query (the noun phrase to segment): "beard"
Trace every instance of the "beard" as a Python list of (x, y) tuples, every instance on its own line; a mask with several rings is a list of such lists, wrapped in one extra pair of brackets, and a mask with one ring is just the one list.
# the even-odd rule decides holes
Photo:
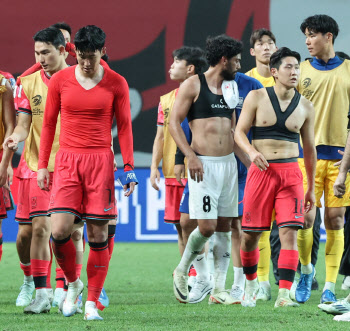
[(224, 79), (225, 80), (229, 81), (234, 80), (236, 72), (233, 72), (229, 70), (225, 69), (223, 71), (222, 69), (221, 75)]

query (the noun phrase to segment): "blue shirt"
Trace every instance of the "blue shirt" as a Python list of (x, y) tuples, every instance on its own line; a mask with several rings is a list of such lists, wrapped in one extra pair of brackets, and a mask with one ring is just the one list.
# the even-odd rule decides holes
[[(318, 159), (331, 160), (336, 159), (340, 159), (343, 157), (337, 152), (340, 150), (344, 151), (344, 147), (331, 146), (325, 145), (316, 146), (317, 156)], [(342, 64), (343, 60), (336, 56), (333, 58), (329, 59), (327, 63), (322, 60), (315, 57), (310, 60), (311, 66), (317, 70), (324, 71), (332, 70), (336, 68)], [(303, 159), (303, 150), (299, 142), (299, 153), (300, 151), (299, 157)]]
[[(235, 80), (238, 86), (239, 96), (239, 102), (235, 109), (236, 119), (236, 123), (237, 123), (242, 110), (243, 103), (246, 97), (250, 91), (260, 89), (264, 86), (257, 80), (242, 73), (238, 72), (235, 76)], [(247, 174), (247, 169), (244, 164), (240, 161), (238, 157), (236, 157), (237, 162), (238, 174), (238, 182), (245, 182)], [(250, 142), (252, 141), (252, 133), (250, 129), (247, 135)]]

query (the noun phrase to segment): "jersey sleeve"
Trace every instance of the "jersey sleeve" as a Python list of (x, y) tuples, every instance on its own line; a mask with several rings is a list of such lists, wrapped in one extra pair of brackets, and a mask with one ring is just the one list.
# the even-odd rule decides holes
[(164, 114), (163, 109), (160, 101), (159, 103), (158, 110), (157, 121), (157, 125), (159, 126), (163, 126), (164, 124)]
[(32, 114), (30, 103), (30, 102), (26, 95), (22, 85), (19, 85), (16, 90), (15, 101), (15, 106), (17, 114), (17, 115), (20, 113), (24, 113), (30, 115)]
[(125, 79), (120, 76), (121, 79), (118, 80), (114, 100), (114, 111), (115, 113), (118, 132), (118, 138), (122, 156), (124, 164), (124, 171), (129, 171), (134, 169), (133, 144), (132, 123), (131, 118), (131, 114), (129, 94), (129, 88), (127, 83)]
[(61, 98), (59, 85), (59, 81), (54, 75), (50, 81), (44, 115), (44, 117), (41, 135), (40, 144), (39, 158), (38, 169), (47, 168), (50, 155), (55, 134), (56, 129), (57, 119), (59, 114), (61, 102)]

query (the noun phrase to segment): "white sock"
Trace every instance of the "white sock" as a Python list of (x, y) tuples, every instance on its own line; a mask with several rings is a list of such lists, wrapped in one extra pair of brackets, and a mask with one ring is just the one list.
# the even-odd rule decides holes
[(290, 296), (290, 290), (289, 290), (285, 288), (280, 288), (279, 291), (279, 295), (283, 296), (281, 297), (285, 297), (289, 298)]
[(324, 287), (323, 290), (323, 291), (328, 290), (329, 290), (333, 293), (335, 293), (335, 283), (331, 282), (326, 282)]
[(234, 281), (233, 286), (240, 286), (243, 290), (245, 287), (245, 282), (246, 278), (243, 272), (243, 267), (233, 267), (234, 275)]
[(190, 267), (190, 266), (195, 258), (202, 250), (205, 244), (208, 240), (209, 238), (206, 237), (201, 234), (198, 227), (197, 227), (189, 236), (187, 244), (180, 262), (176, 269), (180, 272), (187, 274)]
[(28, 276), (25, 276), (24, 274), (24, 281), (27, 282), (33, 282), (33, 276), (32, 275)]
[(197, 274), (197, 280), (200, 279), (204, 281), (208, 281), (209, 279), (209, 274), (207, 260), (205, 256), (205, 253), (201, 254), (199, 254), (192, 262)]
[(301, 273), (304, 274), (311, 274), (313, 270), (312, 265), (310, 262), (308, 265), (301, 265)]
[(207, 257), (207, 261), (210, 275), (214, 276), (214, 260), (213, 251), (215, 236), (215, 232), (210, 238), (208, 242), (209, 243), (209, 247)]
[(252, 289), (250, 288), (257, 289), (259, 286), (258, 280), (257, 278), (253, 280), (248, 280), (247, 278), (246, 283), (246, 289)]
[(225, 286), (227, 273), (230, 262), (231, 242), (231, 231), (229, 232), (215, 232), (215, 238), (213, 250), (214, 260), (214, 279), (215, 283), (214, 288), (217, 292), (225, 290)]
[(344, 279), (343, 283), (344, 281), (344, 285), (345, 284), (348, 286), (350, 286), (350, 276), (346, 276)]
[(269, 281), (263, 281), (259, 282), (260, 287), (270, 288), (271, 286)]

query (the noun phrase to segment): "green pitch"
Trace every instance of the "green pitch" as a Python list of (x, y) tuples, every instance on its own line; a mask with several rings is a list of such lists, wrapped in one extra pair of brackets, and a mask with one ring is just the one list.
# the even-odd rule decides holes
[[(321, 246), (317, 270), (317, 277), (319, 281), (321, 290), (313, 291), (310, 301), (298, 308), (277, 309), (273, 307), (277, 294), (278, 287), (272, 284), (272, 302), (258, 302), (257, 307), (252, 309), (235, 305), (231, 306), (209, 305), (207, 299), (201, 303), (194, 305), (178, 303), (175, 299), (172, 290), (172, 273), (179, 260), (179, 256), (176, 244), (116, 244), (105, 286), (106, 291), (110, 300), (110, 307), (105, 309), (101, 314), (105, 321), (95, 321), (89, 322), (83, 321), (83, 315), (76, 315), (68, 319), (57, 313), (57, 308), (52, 308), (50, 314), (34, 315), (23, 315), (23, 308), (15, 306), (15, 302), (23, 277), (22, 272), (19, 268), (15, 245), (5, 243), (3, 257), (0, 267), (0, 330), (144, 330), (251, 330), (255, 331), (266, 330), (304, 330), (308, 331), (321, 330), (350, 330), (350, 322), (336, 322), (332, 320), (332, 316), (322, 312), (317, 308), (323, 287), (325, 271), (324, 262), (324, 245)], [(342, 277), (338, 277), (337, 294), (338, 298), (345, 297), (348, 293), (340, 289)], [(230, 266), (226, 287), (230, 288), (232, 284), (233, 272)], [(83, 266), (82, 280), (86, 286), (86, 272)], [(52, 285), (55, 276), (53, 268)], [(84, 291), (84, 302), (86, 297), (86, 291)], [(85, 252), (86, 259), (89, 252)]]

